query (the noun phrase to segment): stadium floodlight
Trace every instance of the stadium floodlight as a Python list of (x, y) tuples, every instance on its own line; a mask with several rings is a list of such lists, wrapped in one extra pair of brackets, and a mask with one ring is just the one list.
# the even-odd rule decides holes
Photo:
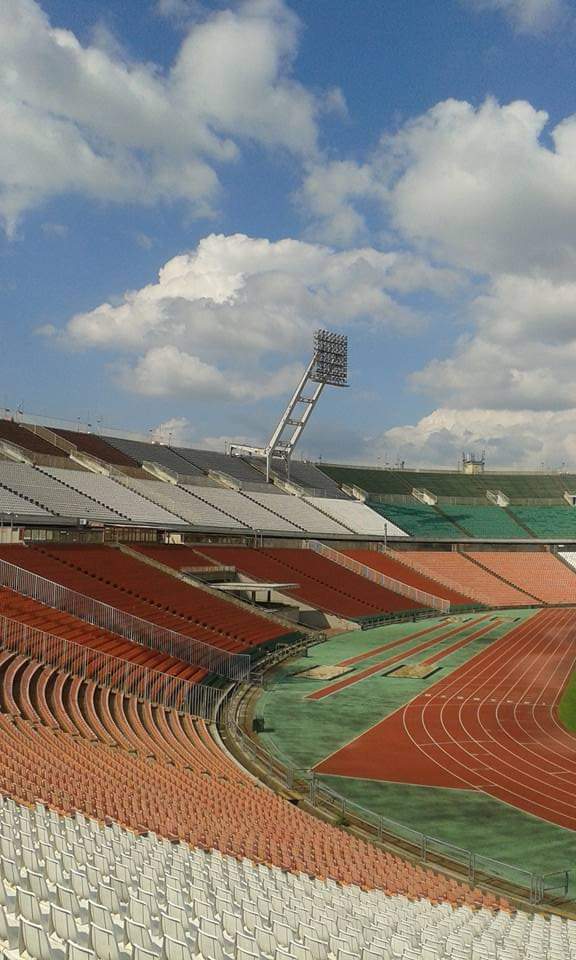
[(347, 379), (348, 369), (348, 344), (346, 336), (338, 334), (325, 330), (317, 330), (314, 335), (315, 366), (311, 379), (317, 382), (340, 387), (348, 385)]
[(266, 463), (266, 479), (270, 481), (271, 468), (273, 459), (284, 461), (287, 475), (289, 479), (291, 455), (318, 401), (323, 389), (327, 385), (342, 387), (348, 386), (348, 347), (347, 336), (320, 329), (314, 333), (314, 353), (301, 380), (277, 425), (267, 446), (263, 447), (234, 444), (230, 445), (230, 454), (240, 456), (256, 456), (264, 458)]

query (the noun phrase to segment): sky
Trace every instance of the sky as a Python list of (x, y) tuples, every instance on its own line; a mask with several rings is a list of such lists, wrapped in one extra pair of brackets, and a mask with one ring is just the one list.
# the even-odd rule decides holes
[(573, 81), (576, 44), (576, 4), (563, 0), (79, 0), (0, 0), (0, 408), (36, 416), (222, 450), (229, 440), (265, 443), (310, 357), (314, 329), (327, 328), (349, 335), (349, 388), (327, 388), (298, 449), (301, 455), (325, 461), (455, 467), (463, 451), (486, 454), (487, 467), (576, 468), (576, 100)]

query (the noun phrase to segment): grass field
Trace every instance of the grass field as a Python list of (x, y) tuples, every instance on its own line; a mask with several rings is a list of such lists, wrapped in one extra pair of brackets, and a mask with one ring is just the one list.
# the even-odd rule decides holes
[[(491, 612), (489, 620), (478, 623), (478, 613), (427, 622), (388, 625), (373, 630), (342, 635), (311, 649), (308, 656), (282, 664), (259, 700), (257, 713), (264, 718), (266, 731), (261, 735), (268, 749), (286, 763), (304, 770), (312, 767), (447, 674), (534, 613), (533, 609)], [(569, 868), (576, 863), (576, 834), (525, 814), (478, 791), (445, 789), (327, 776), (322, 778), (326, 784), (348, 799), (390, 819), (466, 849), (538, 872)], [(326, 686), (328, 681), (306, 679), (299, 674), (315, 665), (333, 665), (360, 654), (369, 655), (351, 669), (358, 671), (399, 652), (406, 653), (401, 662), (416, 662), (491, 623), (491, 632), (439, 661), (441, 669), (427, 679), (392, 678), (380, 671), (321, 700), (306, 700), (307, 694)], [(409, 649), (424, 639), (428, 640), (461, 623), (462, 632), (427, 649), (425, 653), (410, 656)], [(565, 694), (568, 709), (576, 725), (576, 679)], [(371, 650), (393, 640), (400, 640), (399, 646), (371, 657)], [(410, 641), (410, 636), (434, 623), (438, 629), (418, 640)]]
[(560, 721), (569, 731), (576, 732), (576, 669), (572, 675), (561, 699), (558, 710)]

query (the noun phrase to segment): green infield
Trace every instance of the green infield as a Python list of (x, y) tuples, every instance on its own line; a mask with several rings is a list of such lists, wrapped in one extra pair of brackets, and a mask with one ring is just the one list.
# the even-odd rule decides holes
[[(531, 608), (460, 615), (410, 623), (386, 625), (369, 631), (346, 633), (310, 649), (309, 655), (283, 663), (272, 676), (258, 701), (257, 714), (264, 719), (265, 731), (260, 735), (267, 748), (287, 765), (307, 771), (410, 700), (535, 613)], [(393, 821), (462, 848), (539, 873), (568, 868), (576, 861), (576, 834), (522, 812), (478, 791), (444, 789), (330, 776), (323, 776), (321, 781), (351, 802)], [(303, 676), (312, 667), (332, 667), (352, 659), (341, 679), (348, 681), (374, 665), (382, 667), (321, 699), (310, 699), (310, 695), (331, 686), (336, 681)], [(437, 653), (436, 672), (426, 678), (394, 677), (386, 662), (395, 657), (395, 663), (417, 663)], [(570, 707), (572, 721), (576, 729), (576, 674), (563, 698)], [(441, 657), (442, 652), (485, 628), (489, 631)], [(425, 651), (414, 652), (414, 648), (426, 645)]]
[(558, 711), (559, 718), (564, 727), (570, 731), (576, 732), (576, 669), (571, 676), (560, 701)]

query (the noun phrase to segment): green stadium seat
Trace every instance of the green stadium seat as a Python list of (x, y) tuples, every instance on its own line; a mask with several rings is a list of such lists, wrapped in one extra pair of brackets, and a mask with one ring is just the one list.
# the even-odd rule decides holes
[(461, 539), (463, 535), (461, 530), (439, 513), (434, 507), (415, 501), (405, 504), (392, 504), (370, 501), (369, 506), (381, 515), (411, 535), (433, 539), (437, 538), (446, 539), (454, 538)]
[(474, 506), (462, 505), (454, 506), (441, 503), (441, 509), (449, 518), (469, 532), (473, 537), (489, 539), (525, 539), (527, 535), (526, 530), (518, 524), (510, 514), (502, 508), (497, 506)]
[(576, 539), (576, 510), (566, 504), (566, 506), (512, 506), (511, 509), (514, 515), (526, 526), (533, 531), (535, 537), (557, 539)]

